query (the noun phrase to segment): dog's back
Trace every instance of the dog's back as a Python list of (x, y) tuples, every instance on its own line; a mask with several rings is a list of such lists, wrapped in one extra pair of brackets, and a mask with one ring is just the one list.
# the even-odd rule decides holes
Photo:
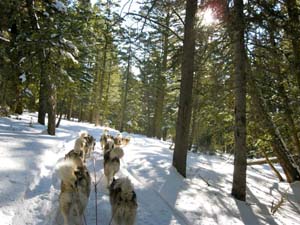
[(74, 151), (77, 153), (82, 155), (82, 158), (85, 163), (86, 159), (86, 158), (90, 157), (90, 154), (94, 149), (96, 142), (95, 143), (95, 138), (86, 131), (83, 131), (79, 133), (79, 138), (76, 139), (74, 147)]
[(70, 151), (65, 155), (65, 160), (70, 159), (74, 159), (78, 158), (82, 159), (83, 156), (82, 151), (75, 151), (74, 149)]
[(122, 158), (124, 154), (122, 148), (116, 147), (118, 148), (109, 149), (105, 152), (104, 157), (104, 173), (107, 179), (107, 182), (108, 188), (111, 183), (115, 174), (120, 170), (120, 158)]
[(112, 215), (113, 219), (116, 224), (117, 225), (132, 225), (136, 222), (135, 221), (137, 210), (137, 206), (138, 208), (136, 194), (130, 181), (128, 178), (120, 178), (118, 179), (114, 179), (109, 189), (111, 209), (112, 209)]
[(83, 163), (80, 157), (75, 157), (73, 158), (68, 158), (63, 162), (59, 166), (59, 175), (62, 181), (61, 184), (61, 192), (59, 198), (60, 210), (63, 216), (65, 224), (75, 224), (81, 225), (83, 213), (86, 207), (91, 189), (91, 178), (89, 173), (86, 167)]
[(100, 144), (102, 149), (104, 150), (105, 145), (107, 142), (108, 136), (109, 138), (108, 131), (106, 128), (103, 133), (100, 137)]
[(84, 139), (85, 139), (86, 143), (86, 148), (85, 146), (84, 150), (88, 155), (89, 157), (91, 152), (92, 152), (92, 150), (93, 152), (96, 144), (96, 141), (94, 137), (93, 136), (88, 134)]
[(104, 148), (103, 147), (104, 153), (104, 154), (108, 151), (113, 149), (114, 147), (114, 141), (111, 137), (107, 136), (105, 139)]

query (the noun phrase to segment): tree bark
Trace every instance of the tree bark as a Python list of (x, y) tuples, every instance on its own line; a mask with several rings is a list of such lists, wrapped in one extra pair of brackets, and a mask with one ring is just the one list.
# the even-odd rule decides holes
[[(157, 90), (155, 107), (154, 118), (154, 136), (158, 138), (159, 139), (161, 139), (162, 135), (162, 131), (163, 111), (164, 107), (166, 83), (167, 62), (169, 43), (169, 33), (167, 28), (163, 33), (163, 38), (164, 40), (163, 45), (163, 49), (162, 64), (159, 75), (157, 85)], [(166, 27), (169, 27), (170, 18), (170, 14), (168, 13), (166, 17)]]
[(246, 132), (246, 58), (247, 60), (246, 54), (244, 37), (245, 27), (244, 17), (243, 10), (244, 6), (243, 4), (243, 0), (234, 0), (234, 19), (232, 24), (233, 26), (233, 40), (235, 71), (235, 78), (234, 82), (235, 86), (234, 92), (235, 100), (235, 119), (234, 142), (234, 164), (233, 181), (231, 194), (237, 199), (242, 201), (246, 201), (246, 181), (247, 159)]
[(183, 53), (182, 63), (181, 70), (181, 81), (179, 103), (179, 108), (176, 126), (175, 148), (173, 158), (173, 165), (182, 176), (186, 178), (186, 163), (188, 146), (189, 138), (189, 132), (191, 116), (192, 106), (192, 99), (193, 79), (194, 67), (195, 45), (195, 16), (197, 9), (197, 0), (187, 0), (186, 7), (186, 12), (184, 30)]
[(57, 128), (61, 125), (60, 124), (62, 117), (63, 113), (61, 112), (60, 111), (58, 120), (56, 124), (56, 128)]
[[(108, 44), (106, 39), (103, 53), (103, 60), (102, 69), (100, 74), (99, 87), (98, 92), (99, 90), (99, 98), (97, 103), (100, 107), (101, 106), (103, 105), (102, 100), (104, 87), (104, 83), (106, 72), (107, 54), (107, 52)], [(99, 119), (100, 109), (96, 115), (95, 124), (97, 127), (100, 123), (100, 117)]]
[[(47, 109), (47, 92), (46, 88), (47, 86), (47, 82), (45, 64), (44, 60), (41, 59), (40, 62), (40, 77), (39, 96), (39, 100), (38, 119), (38, 123), (45, 125), (45, 120)], [(44, 57), (43, 55), (42, 57)]]
[(52, 79), (48, 79), (47, 86), (47, 91), (48, 95), (47, 100), (48, 106), (47, 104), (48, 120), (48, 126), (47, 131), (48, 129), (48, 134), (53, 135), (55, 135), (56, 123), (56, 87)]
[(70, 96), (69, 101), (69, 107), (67, 115), (67, 120), (71, 120), (73, 108), (74, 99), (73, 96)]
[(280, 182), (284, 182), (285, 181), (279, 172), (274, 166), (272, 162), (268, 156), (264, 148), (262, 151), (264, 155), (267, 162), (271, 168), (278, 178)]
[(287, 26), (287, 32), (291, 39), (294, 58), (293, 63), (294, 72), (298, 83), (298, 88), (300, 88), (300, 26), (299, 11), (298, 7), (297, 2), (296, 0), (285, 0), (289, 18), (288, 28)]
[(122, 133), (123, 132), (124, 126), (124, 122), (126, 121), (125, 112), (126, 114), (127, 102), (128, 93), (129, 83), (130, 72), (131, 62), (131, 48), (130, 46), (128, 52), (127, 67), (126, 74), (125, 85), (125, 89), (123, 94), (121, 110), (120, 126), (119, 129)]
[(111, 85), (111, 81), (112, 65), (112, 59), (111, 59), (109, 67), (108, 77), (106, 89), (106, 92), (103, 105), (104, 110), (103, 111), (103, 119), (107, 119), (108, 110), (109, 110), (108, 104), (110, 89)]

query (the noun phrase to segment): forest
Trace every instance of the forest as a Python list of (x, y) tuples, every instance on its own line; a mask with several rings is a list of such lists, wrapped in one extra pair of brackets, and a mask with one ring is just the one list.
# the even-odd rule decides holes
[(300, 179), (299, 103), (300, 99), (300, 0), (254, 0), (250, 1), (236, 0), (139, 0), (96, 0), (0, 0), (0, 116), (22, 114), (25, 110), (38, 113), (38, 122), (47, 126), (49, 136), (54, 134), (62, 118), (92, 123), (96, 126), (107, 126), (120, 130), (165, 140), (172, 139), (175, 144), (173, 164), (180, 174), (186, 176), (186, 151), (235, 154), (232, 194), (238, 199), (245, 201), (247, 159), (264, 158), (272, 167), (271, 157), (276, 157), (284, 172), (285, 178), (277, 172), (279, 181), (285, 180), (290, 183)]

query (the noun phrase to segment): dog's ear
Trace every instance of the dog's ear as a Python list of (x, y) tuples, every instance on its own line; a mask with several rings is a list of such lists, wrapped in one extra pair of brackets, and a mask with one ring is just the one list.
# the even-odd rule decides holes
[(114, 176), (111, 184), (112, 187), (115, 185), (116, 181), (115, 177)]
[(135, 191), (132, 191), (132, 200), (136, 200), (136, 195)]
[(109, 143), (106, 143), (104, 148), (105, 150), (109, 150)]
[(83, 175), (84, 168), (81, 166), (77, 166), (77, 169), (75, 170), (74, 171), (75, 176), (78, 177), (82, 177)]
[(74, 173), (77, 178), (79, 177), (81, 173), (80, 170), (75, 170)]
[(110, 185), (109, 186), (109, 191), (114, 191), (114, 188), (116, 180), (113, 176), (113, 179)]

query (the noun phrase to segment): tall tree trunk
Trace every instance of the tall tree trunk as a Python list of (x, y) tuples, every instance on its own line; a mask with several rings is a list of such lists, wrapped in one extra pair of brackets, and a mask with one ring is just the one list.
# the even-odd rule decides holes
[[(166, 29), (163, 33), (163, 48), (162, 65), (160, 69), (159, 78), (158, 76), (156, 99), (155, 105), (154, 120), (154, 136), (160, 139), (161, 139), (162, 135), (162, 128), (163, 114), (164, 104), (166, 84), (167, 61), (169, 44), (169, 31), (170, 30)], [(169, 27), (170, 19), (170, 14), (168, 13), (166, 17), (166, 21), (165, 23), (166, 27)]]
[(247, 159), (246, 134), (246, 58), (247, 60), (246, 54), (244, 37), (245, 27), (244, 17), (243, 10), (243, 0), (234, 0), (234, 17), (232, 25), (233, 25), (233, 40), (235, 71), (234, 89), (235, 101), (235, 119), (234, 142), (234, 164), (233, 181), (231, 194), (237, 199), (242, 201), (246, 201), (246, 181)]
[[(39, 100), (38, 119), (38, 123), (45, 125), (45, 120), (47, 109), (47, 89), (46, 91), (47, 84), (47, 80), (46, 75), (47, 77), (45, 66), (45, 61), (41, 59), (40, 62), (40, 77), (39, 96)], [(44, 57), (43, 55), (42, 57)]]
[(100, 79), (99, 71), (100, 55), (101, 54), (100, 51), (98, 51), (96, 56), (95, 73), (95, 80), (93, 86), (92, 96), (91, 98), (92, 102), (92, 106), (88, 116), (89, 120), (90, 123), (94, 123), (97, 124), (98, 122), (99, 115), (96, 114), (99, 114), (99, 103), (98, 105), (99, 97), (99, 89), (98, 91)]
[(173, 157), (173, 165), (182, 176), (186, 177), (186, 163), (188, 146), (189, 138), (189, 132), (191, 116), (192, 106), (192, 98), (193, 80), (194, 66), (195, 44), (195, 16), (197, 9), (197, 0), (187, 0), (186, 5), (186, 12), (184, 30), (183, 56), (182, 60), (181, 73), (181, 84), (180, 89), (179, 108), (176, 126), (176, 130), (175, 147)]
[(294, 71), (298, 84), (299, 89), (300, 87), (300, 30), (299, 5), (298, 5), (296, 0), (285, 0), (289, 18), (288, 28), (287, 32), (291, 39), (292, 43), (292, 48), (294, 57), (293, 64)]
[(67, 120), (71, 120), (73, 108), (74, 99), (73, 96), (70, 96), (69, 101), (69, 106), (67, 116)]
[(199, 118), (199, 113), (201, 108), (200, 99), (200, 93), (201, 79), (200, 77), (196, 77), (195, 79), (193, 90), (194, 91), (192, 101), (193, 99), (192, 106), (192, 122), (190, 135), (189, 140), (189, 149), (191, 150), (193, 145), (195, 142), (196, 136), (198, 135), (198, 131), (199, 123), (198, 124)]
[(119, 130), (122, 132), (124, 128), (124, 123), (126, 120), (125, 116), (127, 105), (128, 90), (129, 86), (130, 71), (131, 63), (131, 47), (129, 47), (128, 53), (127, 68), (126, 72), (125, 87), (122, 100), (121, 112), (120, 125)]
[(107, 120), (108, 109), (109, 111), (108, 105), (109, 95), (111, 83), (111, 79), (112, 67), (112, 60), (110, 60), (109, 68), (108, 77), (107, 85), (105, 93), (105, 97), (103, 105), (104, 110), (103, 111), (103, 119)]
[(61, 112), (60, 111), (58, 120), (56, 124), (56, 128), (57, 128), (61, 125), (60, 124), (63, 114), (63, 112)]
[(22, 114), (23, 110), (22, 100), (21, 89), (20, 75), (22, 74), (21, 71), (19, 64), (19, 61), (21, 57), (21, 53), (19, 49), (18, 47), (17, 49), (17, 38), (19, 34), (18, 28), (17, 25), (17, 21), (14, 21), (14, 22), (11, 27), (11, 49), (15, 49), (15, 51), (10, 52), (10, 57), (12, 62), (11, 65), (11, 70), (13, 74), (12, 78), (12, 82), (13, 98), (14, 100), (10, 106), (13, 112), (18, 114)]
[[(102, 69), (100, 75), (99, 90), (98, 88), (99, 94), (99, 98), (97, 103), (99, 106), (103, 106), (102, 99), (103, 95), (104, 83), (106, 72), (107, 55), (107, 51), (108, 45), (107, 40), (106, 40), (103, 52), (103, 60)], [(100, 120), (99, 115), (100, 112), (99, 111), (96, 115), (95, 126), (96, 124), (96, 126), (100, 124)]]
[(80, 103), (79, 108), (79, 121), (77, 122), (82, 122), (84, 119), (83, 105), (81, 101)]
[[(47, 78), (49, 78), (47, 84), (47, 95), (48, 93), (47, 99), (47, 103), (48, 123), (48, 134), (53, 135), (55, 135), (56, 123), (56, 87), (54, 83), (50, 77)], [(48, 76), (50, 76), (49, 74)]]

